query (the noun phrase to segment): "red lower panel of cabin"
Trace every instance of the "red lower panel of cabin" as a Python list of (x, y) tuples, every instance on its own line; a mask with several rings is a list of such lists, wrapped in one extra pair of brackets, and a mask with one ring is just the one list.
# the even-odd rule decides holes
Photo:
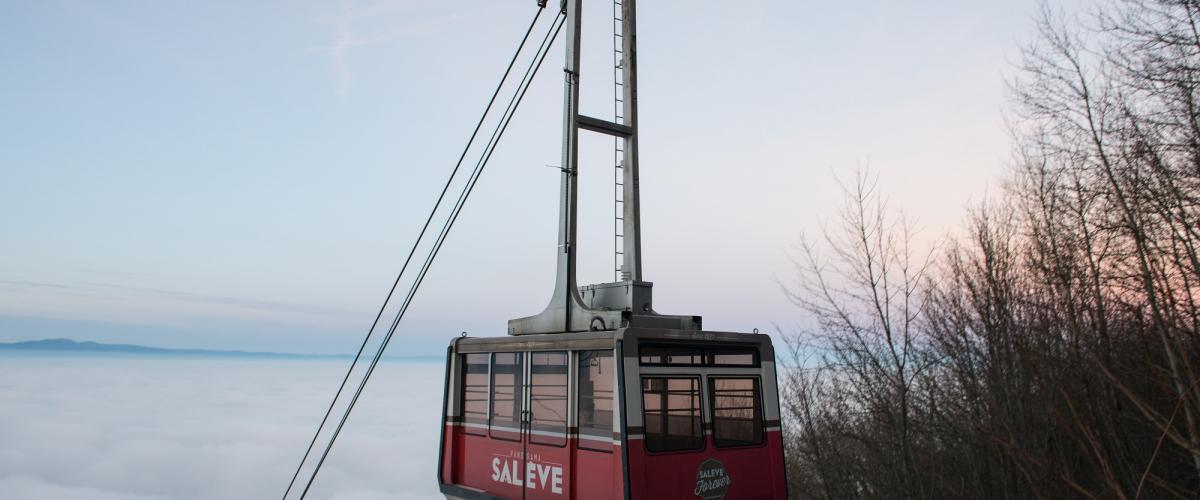
[[(523, 442), (517, 433), (493, 432), (490, 437), (485, 429), (468, 428), (460, 425), (447, 425), (441, 477), (447, 483), (480, 491), (492, 496), (514, 499), (526, 498), (531, 499), (616, 499), (624, 496), (620, 449), (610, 441), (572, 438), (561, 447), (534, 442), (538, 437)], [(630, 440), (630, 492), (633, 499), (703, 498), (746, 499), (787, 498), (780, 431), (770, 431), (762, 446), (742, 448), (716, 448), (710, 438), (704, 450), (685, 452), (648, 454), (639, 439)]]
[(722, 498), (726, 500), (786, 498), (786, 482), (780, 431), (766, 432), (765, 444), (759, 446), (740, 448), (716, 448), (710, 436), (704, 450), (681, 452), (650, 454), (645, 451), (642, 439), (631, 439), (628, 443), (629, 448), (631, 496), (635, 499), (657, 499)]
[(541, 499), (610, 499), (623, 497), (623, 477), (620, 460), (620, 447), (612, 445), (612, 441), (588, 439), (581, 440), (574, 438), (564, 441), (562, 437), (532, 435), (523, 440), (517, 432), (493, 431), (489, 436), (486, 429), (470, 428), (459, 425), (447, 425), (445, 447), (443, 451), (442, 480), (450, 484), (471, 488), (496, 497), (515, 499)]

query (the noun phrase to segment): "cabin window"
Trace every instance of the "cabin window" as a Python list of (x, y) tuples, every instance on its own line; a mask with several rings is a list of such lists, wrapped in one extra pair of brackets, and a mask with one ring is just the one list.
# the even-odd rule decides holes
[(610, 445), (613, 434), (614, 374), (613, 353), (610, 349), (602, 351), (583, 351), (579, 352), (578, 377), (578, 425), (580, 437), (579, 447), (607, 451), (612, 450)]
[(657, 346), (643, 346), (640, 351), (640, 356), (641, 364), (648, 365), (698, 365), (702, 364), (702, 353), (700, 349), (687, 347)]
[(758, 380), (754, 378), (718, 378), (714, 377), (709, 379), (713, 413), (713, 438), (715, 446), (722, 447), (748, 446), (761, 444), (763, 440), (763, 428)]
[(462, 414), (464, 423), (469, 424), (464, 427), (465, 432), (475, 434), (485, 434), (484, 429), (488, 422), (488, 354), (483, 353), (462, 354), (462, 389), (460, 397), (462, 404)]
[(523, 353), (494, 353), (492, 359), (491, 395), (492, 405), (490, 417), (490, 426), (493, 437), (519, 440), (522, 386), (523, 382)]
[(757, 354), (757, 349), (751, 348), (714, 348), (706, 350), (707, 364), (715, 366), (743, 366), (752, 367), (758, 365)]
[(676, 345), (645, 345), (640, 347), (640, 364), (651, 366), (709, 366), (732, 367), (754, 367), (759, 366), (758, 350), (753, 347), (703, 347)]
[(643, 418), (645, 429), (644, 443), (648, 451), (657, 452), (701, 449), (704, 445), (704, 436), (701, 425), (700, 394), (700, 382), (698, 378), (688, 377), (647, 377), (642, 379), (643, 391)]
[(567, 412), (568, 356), (566, 352), (535, 352), (530, 354), (530, 418), (531, 428), (530, 441), (542, 444), (561, 446), (566, 444), (567, 423), (566, 418)]

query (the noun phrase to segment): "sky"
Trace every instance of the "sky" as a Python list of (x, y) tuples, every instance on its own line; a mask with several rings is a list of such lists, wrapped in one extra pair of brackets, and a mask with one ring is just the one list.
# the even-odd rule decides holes
[[(48, 0), (40, 2), (0, 2), (0, 266), (0, 342), (55, 337), (161, 346), (319, 353), (352, 353), (368, 328), (451, 167), (535, 9), (535, 1), (102, 2)], [(753, 2), (643, 1), (638, 10), (639, 93), (644, 278), (654, 283), (657, 312), (702, 315), (707, 330), (748, 331), (795, 324), (802, 315), (779, 290), (791, 273), (786, 249), (827, 224), (841, 201), (838, 181), (869, 165), (889, 203), (919, 223), (926, 244), (960, 227), (964, 208), (998, 189), (1011, 152), (1005, 124), (1006, 86), (1021, 47), (1032, 39), (1038, 0), (965, 0), (827, 2), (789, 0)], [(561, 42), (536, 80), (398, 332), (392, 354), (436, 354), (462, 330), (476, 336), (504, 335), (507, 320), (539, 312), (553, 287), (559, 174), (562, 100)], [(611, 281), (612, 140), (585, 133), (581, 141), (580, 284)], [(586, 115), (611, 118), (609, 3), (585, 6), (581, 108)]]
[[(0, 353), (5, 372), (0, 386), (0, 489), (6, 499), (153, 500), (264, 499), (282, 496), (345, 367), (341, 361), (133, 357), (106, 355), (78, 355), (68, 359), (13, 353)], [(441, 363), (400, 363), (382, 362), (322, 468), (307, 498), (327, 500), (377, 500), (401, 498), (439, 498), (435, 471), (438, 449), (439, 404), (443, 372)]]

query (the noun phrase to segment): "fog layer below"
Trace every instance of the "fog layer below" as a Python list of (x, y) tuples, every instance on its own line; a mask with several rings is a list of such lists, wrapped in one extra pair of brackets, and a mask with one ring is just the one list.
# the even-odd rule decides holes
[[(349, 361), (185, 359), (103, 355), (0, 355), (0, 490), (9, 498), (126, 499), (257, 499), (281, 496)], [(316, 499), (438, 498), (435, 473), (443, 368), (441, 364), (386, 362), (379, 366), (310, 493)]]

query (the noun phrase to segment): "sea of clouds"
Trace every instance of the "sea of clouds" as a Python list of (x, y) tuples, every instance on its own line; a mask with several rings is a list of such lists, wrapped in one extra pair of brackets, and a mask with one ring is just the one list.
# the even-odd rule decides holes
[[(298, 360), (179, 358), (111, 355), (52, 355), (0, 354), (0, 497), (7, 499), (260, 499), (281, 497), (348, 364), (349, 360)], [(436, 466), (444, 366), (440, 363), (388, 361), (380, 364), (307, 498), (349, 500), (412, 498), (437, 498)]]

